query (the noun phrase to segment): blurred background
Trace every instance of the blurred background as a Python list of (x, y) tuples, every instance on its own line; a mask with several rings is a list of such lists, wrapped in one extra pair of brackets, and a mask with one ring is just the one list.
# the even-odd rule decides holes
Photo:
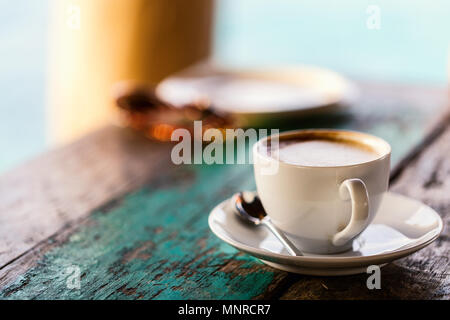
[[(351, 79), (362, 80), (367, 79), (393, 83), (414, 83), (433, 86), (446, 86), (450, 37), (450, 1), (440, 0), (431, 2), (415, 0), (383, 1), (347, 0), (338, 2), (321, 0), (307, 1), (285, 0), (218, 0), (213, 7), (210, 0), (196, 0), (183, 7), (183, 1), (149, 0), (56, 0), (14, 1), (0, 0), (0, 173), (32, 156), (94, 128), (109, 113), (106, 98), (111, 82), (130, 77), (153, 82), (209, 54), (215, 62), (228, 67), (259, 67), (300, 63), (322, 66), (339, 72)], [(381, 20), (380, 29), (367, 28), (368, 9), (371, 4), (380, 7)], [(82, 129), (75, 135), (67, 123), (79, 125)], [(133, 66), (123, 61), (136, 61)]]

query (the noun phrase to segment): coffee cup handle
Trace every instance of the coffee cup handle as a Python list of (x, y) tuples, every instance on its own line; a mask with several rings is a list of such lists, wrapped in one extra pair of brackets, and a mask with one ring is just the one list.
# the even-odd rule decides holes
[(365, 183), (360, 179), (355, 178), (346, 180), (339, 186), (339, 193), (342, 200), (351, 200), (351, 217), (347, 226), (342, 230), (334, 235), (332, 239), (332, 244), (336, 246), (340, 246), (344, 245), (362, 232), (367, 227), (369, 216), (369, 202), (367, 189)]

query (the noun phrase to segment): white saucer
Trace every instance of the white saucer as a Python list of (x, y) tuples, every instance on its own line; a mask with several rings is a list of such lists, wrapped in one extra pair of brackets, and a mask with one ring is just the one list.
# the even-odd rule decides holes
[(289, 255), (278, 239), (274, 236), (264, 227), (251, 227), (239, 220), (233, 211), (234, 207), (229, 198), (213, 209), (209, 216), (209, 225), (214, 234), (224, 241), (238, 249), (256, 257), (268, 265), (281, 270), (297, 273), (311, 275), (329, 276), (365, 273), (369, 265), (376, 265), (383, 266), (388, 263), (411, 254), (428, 245), (438, 237), (444, 227), (441, 218), (433, 209), (418, 201), (388, 191), (385, 196), (374, 221), (354, 242), (353, 249), (343, 253), (326, 255), (306, 254), (298, 257)]

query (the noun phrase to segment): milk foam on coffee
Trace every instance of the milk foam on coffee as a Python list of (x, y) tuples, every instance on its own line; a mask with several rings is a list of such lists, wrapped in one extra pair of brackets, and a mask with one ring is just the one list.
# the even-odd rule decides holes
[(296, 165), (325, 167), (330, 166), (342, 166), (363, 163), (377, 159), (379, 156), (376, 152), (363, 145), (348, 142), (322, 139), (304, 140), (295, 140), (279, 141), (279, 160), (283, 162)]

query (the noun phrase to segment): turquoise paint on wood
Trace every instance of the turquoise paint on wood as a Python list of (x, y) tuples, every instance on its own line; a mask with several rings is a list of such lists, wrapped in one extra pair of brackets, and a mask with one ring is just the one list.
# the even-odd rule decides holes
[[(254, 189), (251, 169), (247, 166), (190, 166), (177, 168), (171, 177), (164, 177), (116, 202), (113, 208), (99, 210), (60, 246), (49, 251), (38, 264), (15, 282), (2, 290), (0, 297), (4, 299), (117, 299), (155, 298), (160, 299), (228, 299), (252, 298), (262, 293), (273, 280), (275, 271), (265, 267), (256, 271), (249, 268), (262, 263), (247, 255), (239, 254), (236, 250), (223, 243), (210, 232), (207, 225), (207, 216), (213, 205), (241, 188)], [(64, 271), (71, 265), (79, 266), (82, 274), (80, 290), (71, 290), (66, 287), (68, 276)], [(221, 270), (230, 260), (237, 265), (232, 271)]]

